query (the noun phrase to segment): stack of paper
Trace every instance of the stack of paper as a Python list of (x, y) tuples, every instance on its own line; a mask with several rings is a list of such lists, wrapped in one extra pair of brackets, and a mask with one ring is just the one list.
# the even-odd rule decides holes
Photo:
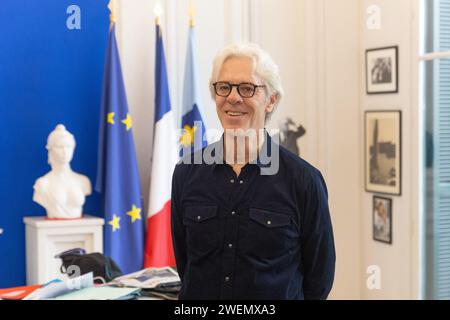
[(62, 281), (52, 282), (33, 292), (29, 295), (24, 298), (24, 300), (40, 300), (51, 299), (80, 289), (92, 287), (94, 285), (93, 280), (93, 273), (91, 272), (76, 278), (70, 279), (64, 282)]
[(160, 268), (147, 268), (140, 271), (122, 276), (115, 279), (110, 284), (115, 284), (121, 286), (141, 288), (149, 289), (157, 287), (164, 284), (169, 285), (174, 285), (181, 284), (180, 279), (177, 272), (173, 269), (169, 267), (164, 267)]
[(148, 297), (152, 297), (160, 299), (173, 300), (177, 300), (179, 292), (181, 288), (181, 282), (178, 273), (172, 267), (165, 267), (161, 268), (147, 268), (140, 271), (117, 278), (109, 284), (125, 287), (129, 287), (142, 288), (141, 296)]
[(140, 292), (140, 288), (121, 288), (109, 286), (102, 286), (98, 287), (93, 287), (79, 290), (57, 297), (53, 300), (127, 300), (136, 298)]

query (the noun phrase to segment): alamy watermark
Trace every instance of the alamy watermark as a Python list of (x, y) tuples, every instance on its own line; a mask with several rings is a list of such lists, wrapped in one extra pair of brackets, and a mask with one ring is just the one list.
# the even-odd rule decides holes
[(381, 28), (381, 9), (379, 5), (369, 5), (366, 10), (367, 16), (366, 25), (368, 30), (380, 30)]
[(381, 290), (381, 268), (377, 265), (370, 265), (367, 267), (366, 274), (367, 272), (366, 287), (370, 290)]
[[(262, 175), (275, 175), (279, 169), (279, 129), (225, 129), (223, 132), (223, 143), (218, 142), (210, 144), (202, 150), (202, 141), (208, 140), (205, 137), (212, 137), (217, 138), (220, 131), (216, 129), (208, 129), (203, 133), (201, 122), (195, 121), (193, 127), (198, 128), (195, 132), (195, 137), (190, 140), (194, 142), (188, 147), (194, 150), (199, 150), (191, 155), (182, 157), (180, 162), (186, 164), (232, 164), (243, 165), (247, 163), (256, 164), (260, 166)], [(178, 141), (181, 136), (186, 133), (184, 129), (179, 129), (176, 135)]]
[(81, 10), (79, 6), (75, 5), (71, 5), (67, 7), (66, 13), (69, 14), (69, 15), (66, 21), (66, 25), (69, 30), (73, 30), (75, 29), (80, 30), (81, 28)]

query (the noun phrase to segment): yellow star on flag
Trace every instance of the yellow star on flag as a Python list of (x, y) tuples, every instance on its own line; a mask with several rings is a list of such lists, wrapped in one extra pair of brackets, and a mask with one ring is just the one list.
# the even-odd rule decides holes
[(180, 138), (180, 143), (185, 147), (190, 146), (194, 141), (194, 134), (197, 129), (197, 127), (196, 126), (190, 127), (189, 125), (185, 125), (184, 128), (184, 132), (182, 136)]
[(132, 125), (132, 120), (130, 114), (127, 114), (127, 118), (121, 121), (123, 123), (126, 125), (126, 130), (129, 131), (131, 129)]
[(107, 223), (110, 224), (112, 226), (113, 230), (113, 232), (119, 229), (120, 229), (120, 223), (119, 225), (120, 219), (120, 218), (114, 214), (113, 217), (113, 219)]
[(116, 123), (114, 121), (114, 117), (115, 113), (113, 112), (109, 112), (107, 115), (107, 123), (112, 124)]
[(127, 215), (131, 216), (132, 220), (132, 224), (133, 223), (138, 219), (141, 219), (141, 214), (140, 216), (141, 209), (136, 207), (133, 203), (132, 210), (128, 212), (127, 211)]

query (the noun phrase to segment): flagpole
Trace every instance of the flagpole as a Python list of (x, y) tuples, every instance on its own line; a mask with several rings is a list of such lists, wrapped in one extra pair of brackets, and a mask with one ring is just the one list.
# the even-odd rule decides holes
[(193, 0), (190, 0), (189, 3), (189, 25), (191, 28), (195, 26), (195, 22), (194, 15), (195, 17), (195, 12), (193, 4)]
[(115, 0), (110, 0), (108, 4), (108, 8), (110, 11), (110, 30), (111, 30), (113, 25), (116, 21), (115, 8)]
[(160, 26), (160, 16), (162, 15), (163, 11), (163, 10), (160, 4), (158, 3), (156, 3), (154, 8), (155, 20), (155, 24), (158, 26)]

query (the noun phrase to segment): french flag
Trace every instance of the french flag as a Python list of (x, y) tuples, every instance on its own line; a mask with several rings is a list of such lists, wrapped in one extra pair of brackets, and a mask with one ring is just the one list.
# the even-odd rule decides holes
[(155, 87), (155, 117), (153, 151), (150, 188), (148, 217), (147, 222), (147, 231), (144, 262), (144, 267), (155, 267), (176, 266), (172, 244), (170, 215), (171, 201), (171, 186), (172, 174), (178, 158), (178, 146), (175, 137), (175, 123), (170, 101), (166, 65), (165, 56), (162, 36), (159, 24), (156, 25), (156, 33)]

